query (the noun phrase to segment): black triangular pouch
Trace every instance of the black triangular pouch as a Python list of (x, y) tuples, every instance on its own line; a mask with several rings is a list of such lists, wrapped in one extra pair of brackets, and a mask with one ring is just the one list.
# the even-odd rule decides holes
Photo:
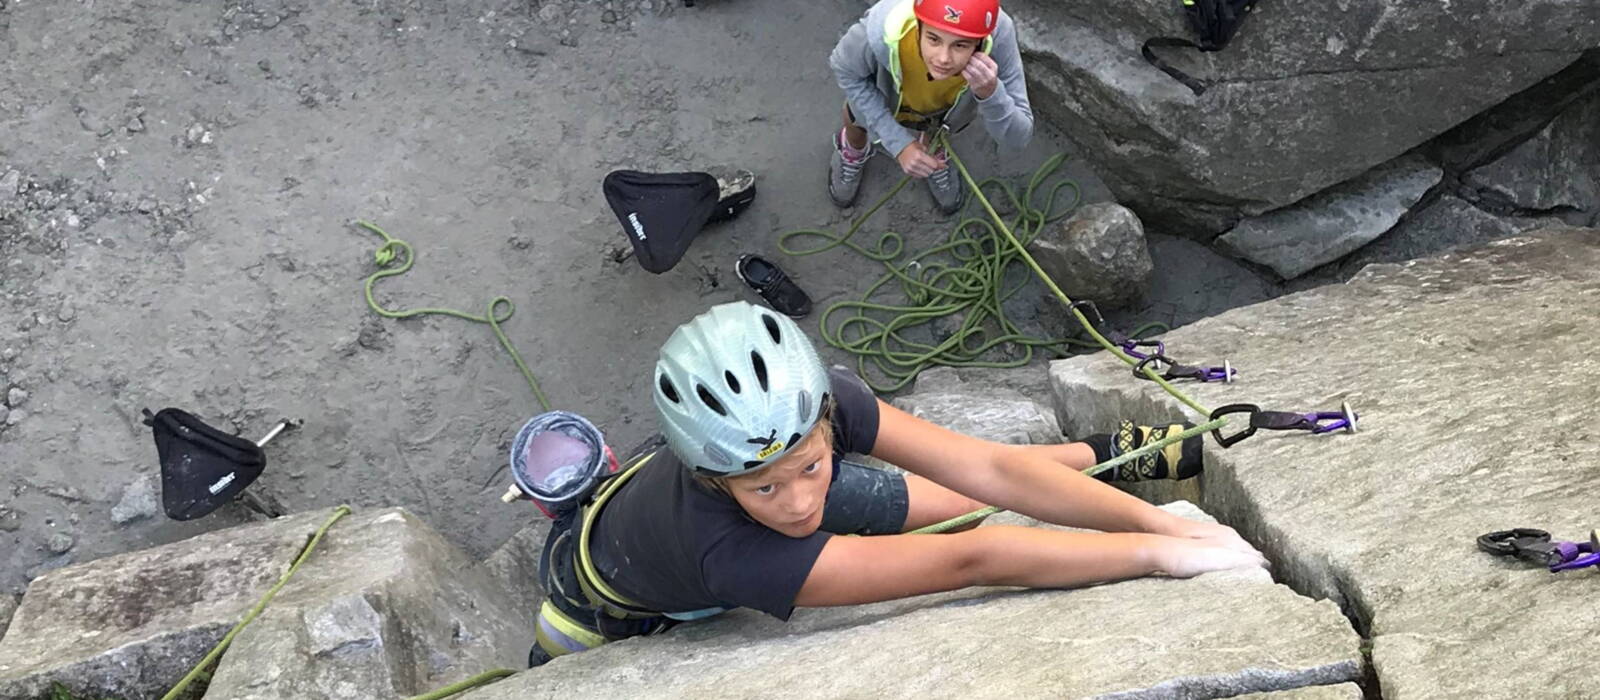
[(265, 453), (254, 442), (213, 428), (188, 412), (175, 408), (166, 408), (152, 415), (146, 408), (144, 422), (152, 428), (161, 466), (162, 499), (165, 512), (172, 520), (189, 520), (206, 515), (232, 499), (260, 476), (266, 465)]
[(716, 178), (705, 172), (669, 173), (650, 173), (628, 170), (610, 172), (604, 179), (602, 187), (606, 198), (634, 249), (636, 258), (645, 270), (659, 274), (671, 269), (683, 256), (694, 239), (718, 209), (719, 187)]

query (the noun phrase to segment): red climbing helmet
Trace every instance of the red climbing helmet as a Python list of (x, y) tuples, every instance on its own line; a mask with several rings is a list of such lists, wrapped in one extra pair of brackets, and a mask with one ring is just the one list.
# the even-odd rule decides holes
[(998, 20), (999, 10), (999, 0), (913, 0), (916, 17), (924, 23), (938, 30), (965, 37), (979, 39), (989, 36), (993, 31)]

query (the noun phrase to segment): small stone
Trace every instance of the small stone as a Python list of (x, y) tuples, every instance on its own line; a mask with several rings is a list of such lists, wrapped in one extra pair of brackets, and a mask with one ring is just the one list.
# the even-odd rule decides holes
[(106, 131), (104, 122), (82, 107), (75, 110), (81, 126), (86, 130), (92, 133), (100, 134)]
[(0, 506), (0, 532), (14, 532), (20, 529), (21, 525), (21, 519), (17, 512), (11, 508), (4, 506)]
[(63, 304), (57, 312), (57, 316), (58, 320), (64, 323), (69, 322), (75, 319), (76, 313), (75, 307), (70, 304)]
[(53, 554), (64, 554), (72, 549), (75, 544), (75, 540), (70, 533), (59, 532), (51, 535), (48, 539), (46, 545), (47, 549)]
[(187, 128), (185, 132), (185, 140), (186, 144), (192, 146), (200, 142), (202, 138), (207, 132), (203, 125), (199, 123), (194, 123)]
[(26, 403), (29, 398), (29, 393), (23, 388), (12, 386), (7, 394), (7, 405), (12, 408), (16, 408)]
[(534, 246), (531, 238), (525, 236), (515, 235), (509, 238), (508, 241), (513, 248), (520, 250), (527, 250)]
[(383, 323), (376, 319), (370, 318), (362, 324), (358, 332), (357, 344), (364, 348), (381, 351), (389, 349), (392, 345), (387, 329)]
[(14, 359), (18, 356), (19, 352), (15, 347), (7, 347), (2, 351), (0, 351), (0, 357), (7, 361)]
[(9, 417), (10, 409), (4, 406), (0, 406), (0, 426), (6, 425)]
[(258, 69), (266, 73), (272, 73), (272, 68), (270, 62), (266, 59), (261, 59), (257, 64)]
[(10, 170), (0, 177), (0, 202), (6, 201), (21, 192), (20, 172), (16, 170)]
[(66, 226), (70, 228), (77, 228), (81, 226), (81, 218), (74, 213), (68, 213), (65, 219)]
[(135, 116), (129, 119), (125, 125), (126, 130), (131, 133), (138, 133), (145, 130), (145, 125), (141, 117)]
[(146, 476), (132, 481), (124, 490), (120, 500), (113, 508), (111, 513), (113, 521), (118, 524), (124, 524), (156, 515), (158, 506), (154, 477)]

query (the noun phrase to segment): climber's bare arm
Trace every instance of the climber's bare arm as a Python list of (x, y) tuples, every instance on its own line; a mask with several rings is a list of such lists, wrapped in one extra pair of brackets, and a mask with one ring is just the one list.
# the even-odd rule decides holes
[[(1093, 463), (1092, 449), (1082, 444), (1060, 446), (1054, 451), (1032, 447), (1004, 445), (956, 433), (907, 413), (879, 400), (879, 432), (871, 454), (969, 498), (1057, 524), (1105, 531), (1175, 534), (1188, 522), (1077, 471)], [(930, 507), (917, 497), (916, 485), (909, 481), (912, 502), (907, 522), (908, 528), (932, 517), (931, 510), (944, 515), (950, 506)], [(922, 490), (931, 497), (945, 497), (932, 489)]]
[(896, 535), (829, 538), (794, 602), (799, 606), (832, 606), (869, 603), (980, 585), (993, 585), (1053, 588), (1139, 577), (1159, 572), (1186, 577), (1213, 570), (1262, 565), (1258, 554), (1248, 554), (1198, 540), (1134, 533), (1083, 533), (1020, 527), (995, 526), (949, 535)]

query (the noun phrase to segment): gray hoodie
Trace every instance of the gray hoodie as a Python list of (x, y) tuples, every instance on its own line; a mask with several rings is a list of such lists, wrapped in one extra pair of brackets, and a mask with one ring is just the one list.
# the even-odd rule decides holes
[[(891, 16), (899, 22), (911, 15), (911, 0), (879, 0), (843, 35), (830, 56), (830, 65), (858, 122), (895, 157), (918, 136), (916, 132), (898, 123), (893, 115), (900, 102), (898, 44), (904, 25), (888, 28)], [(1003, 148), (1021, 149), (1029, 142), (1034, 127), (1014, 25), (1012, 19), (1002, 10), (993, 32), (983, 48), (997, 64), (998, 83), (992, 96), (980, 101), (969, 89), (962, 92), (943, 120), (955, 132), (970, 124), (976, 114), (981, 116), (986, 130)]]

